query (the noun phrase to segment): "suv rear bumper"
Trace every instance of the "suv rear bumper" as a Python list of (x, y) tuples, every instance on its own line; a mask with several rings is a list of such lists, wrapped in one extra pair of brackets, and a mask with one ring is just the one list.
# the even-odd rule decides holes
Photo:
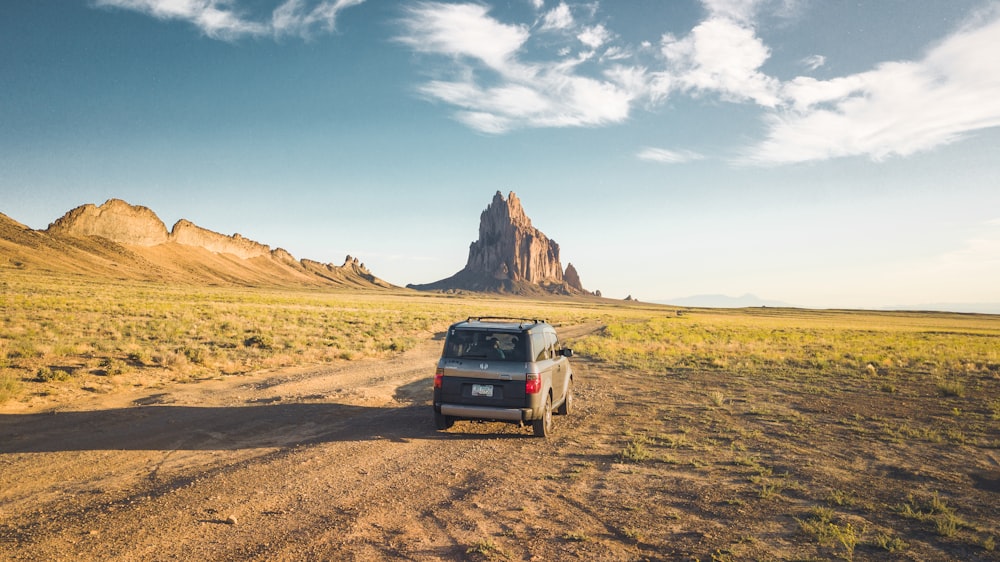
[(464, 405), (450, 404), (440, 404), (439, 408), (441, 415), (463, 418), (473, 419), (496, 420), (515, 422), (527, 421), (531, 419), (532, 410), (528, 408), (519, 409), (511, 408), (500, 408), (485, 406)]

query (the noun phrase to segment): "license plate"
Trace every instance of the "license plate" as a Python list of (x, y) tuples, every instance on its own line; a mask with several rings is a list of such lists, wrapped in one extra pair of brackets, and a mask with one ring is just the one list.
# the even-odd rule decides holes
[(471, 394), (475, 397), (493, 397), (493, 385), (473, 384)]

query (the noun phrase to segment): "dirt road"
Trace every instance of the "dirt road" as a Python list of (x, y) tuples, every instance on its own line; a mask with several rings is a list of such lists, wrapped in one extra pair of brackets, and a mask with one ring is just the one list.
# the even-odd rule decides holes
[(549, 441), (532, 437), (530, 429), (500, 424), (459, 423), (449, 432), (434, 431), (429, 404), (430, 388), (439, 342), (430, 342), (389, 361), (364, 361), (173, 386), (137, 395), (96, 396), (84, 404), (71, 404), (42, 413), (16, 413), (0, 416), (0, 558), (17, 560), (96, 559), (168, 560), (173, 559), (426, 559), (529, 555), (556, 559), (564, 553), (598, 550), (610, 558), (635, 558), (641, 548), (601, 547), (595, 542), (559, 538), (594, 526), (606, 533), (600, 517), (573, 496), (573, 482), (551, 479), (572, 462), (580, 422), (594, 415), (593, 382), (588, 382), (586, 362), (578, 361), (578, 415), (557, 419), (558, 435)]

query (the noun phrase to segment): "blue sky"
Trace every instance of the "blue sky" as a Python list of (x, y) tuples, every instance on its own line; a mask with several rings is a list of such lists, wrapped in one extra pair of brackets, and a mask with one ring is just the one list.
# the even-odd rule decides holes
[(0, 3), (0, 212), (39, 230), (75, 206), (118, 198), (154, 209), (169, 227), (181, 217), (224, 234), (238, 233), (301, 257), (339, 263), (347, 253), (357, 256), (379, 276), (398, 285), (435, 281), (463, 268), (481, 213), (496, 191), (516, 191), (534, 224), (561, 245), (562, 262), (575, 264), (586, 287), (611, 297), (655, 300), (699, 294), (757, 295), (806, 307), (863, 307), (950, 302), (1000, 303), (1000, 26), (1000, 1), (651, 0), (458, 2), (361, 0), (11, 0)]

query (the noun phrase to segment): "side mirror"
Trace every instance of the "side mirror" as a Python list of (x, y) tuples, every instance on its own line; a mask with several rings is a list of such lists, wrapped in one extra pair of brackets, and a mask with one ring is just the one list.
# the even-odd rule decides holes
[(560, 350), (560, 355), (568, 358), (573, 356), (573, 350), (569, 348), (564, 348)]

